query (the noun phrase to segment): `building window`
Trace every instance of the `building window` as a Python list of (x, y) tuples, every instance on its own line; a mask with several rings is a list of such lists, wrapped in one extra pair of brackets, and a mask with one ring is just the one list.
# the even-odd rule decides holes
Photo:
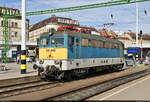
[(64, 23), (64, 19), (61, 19), (61, 23)]
[(19, 27), (18, 26), (17, 22), (16, 24), (15, 22), (15, 28)]
[(70, 20), (67, 20), (67, 24), (71, 23), (70, 22)]
[(12, 22), (12, 27), (14, 27), (14, 22)]
[(64, 18), (64, 22), (66, 25), (66, 20)]
[(11, 37), (14, 37), (15, 36), (15, 32), (12, 32), (11, 35)]
[(17, 37), (18, 33), (19, 32), (12, 32), (11, 35), (11, 37)]
[(18, 33), (19, 32), (15, 32), (15, 37), (17, 37)]
[(58, 18), (58, 22), (61, 22), (61, 20), (62, 19)]
[(9, 14), (13, 14), (13, 10), (9, 11), (12, 13)]
[(15, 12), (16, 11), (12, 10), (13, 14), (15, 14)]

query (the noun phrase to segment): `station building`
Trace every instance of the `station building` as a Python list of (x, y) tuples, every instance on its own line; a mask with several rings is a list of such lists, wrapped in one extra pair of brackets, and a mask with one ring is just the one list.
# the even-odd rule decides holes
[(72, 26), (77, 28), (80, 29), (84, 29), (91, 30), (91, 33), (94, 34), (98, 34), (98, 35), (100, 34), (96, 29), (91, 27), (81, 26), (80, 25), (78, 21), (79, 20), (74, 20), (70, 18), (60, 17), (56, 17), (56, 15), (52, 15), (51, 17), (41, 21), (37, 23), (30, 26), (29, 36), (29, 40), (32, 41), (37, 41), (40, 36), (41, 35), (45, 33), (49, 32), (49, 30), (53, 28), (54, 29), (57, 31), (58, 29), (58, 27), (68, 26)]
[[(9, 46), (8, 51), (8, 58), (13, 59), (15, 59), (18, 52), (19, 54), (21, 50), (21, 17), (10, 17), (12, 18), (8, 18), (7, 24), (8, 24), (8, 48)], [(0, 60), (2, 57), (2, 52), (3, 46), (2, 48), (3, 41), (2, 43), (3, 37), (3, 22), (4, 24), (3, 19), (3, 10), (5, 9), (7, 10), (7, 14), (18, 14), (21, 12), (17, 9), (12, 8), (0, 7)], [(29, 41), (29, 19), (26, 19), (26, 34), (27, 48), (31, 46), (36, 46), (37, 44), (38, 43)]]
[(119, 34), (117, 38), (124, 43), (125, 47), (126, 50), (128, 47), (140, 47), (141, 48), (142, 47), (143, 54), (145, 57), (150, 50), (150, 34), (143, 34), (142, 37), (142, 42), (143, 42), (141, 46), (140, 41), (140, 34), (138, 34), (138, 38), (139, 42), (138, 40), (138, 46), (136, 46), (136, 34), (132, 32), (124, 32), (124, 33), (120, 35)]

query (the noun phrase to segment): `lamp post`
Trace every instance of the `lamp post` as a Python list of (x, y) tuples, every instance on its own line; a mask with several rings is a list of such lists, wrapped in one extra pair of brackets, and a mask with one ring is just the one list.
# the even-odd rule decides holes
[(141, 49), (141, 60), (142, 58), (142, 52), (143, 54), (142, 47), (142, 42), (143, 44), (142, 39), (142, 30), (140, 30), (140, 41), (141, 47), (140, 45)]
[(136, 3), (136, 47), (138, 47), (138, 3)]
[(22, 27), (21, 34), (22, 32), (21, 39), (21, 74), (25, 74), (26, 72), (26, 4), (25, 0), (22, 0), (22, 20), (21, 29)]

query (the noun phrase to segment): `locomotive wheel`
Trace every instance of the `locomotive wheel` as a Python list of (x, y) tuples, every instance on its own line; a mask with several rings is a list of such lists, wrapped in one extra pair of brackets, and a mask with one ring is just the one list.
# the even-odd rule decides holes
[(38, 69), (38, 66), (35, 64), (34, 63), (33, 68), (34, 70)]

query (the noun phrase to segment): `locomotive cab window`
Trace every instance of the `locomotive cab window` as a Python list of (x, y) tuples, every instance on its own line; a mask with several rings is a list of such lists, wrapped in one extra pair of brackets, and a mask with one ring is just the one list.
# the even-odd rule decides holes
[(76, 46), (79, 46), (79, 39), (76, 39)]
[(69, 37), (68, 40), (68, 45), (70, 46), (74, 45), (74, 37)]
[(52, 38), (51, 40), (51, 44), (54, 45), (64, 45), (64, 38)]
[(49, 42), (47, 38), (41, 38), (40, 41), (40, 45), (45, 46), (46, 44), (47, 46)]

